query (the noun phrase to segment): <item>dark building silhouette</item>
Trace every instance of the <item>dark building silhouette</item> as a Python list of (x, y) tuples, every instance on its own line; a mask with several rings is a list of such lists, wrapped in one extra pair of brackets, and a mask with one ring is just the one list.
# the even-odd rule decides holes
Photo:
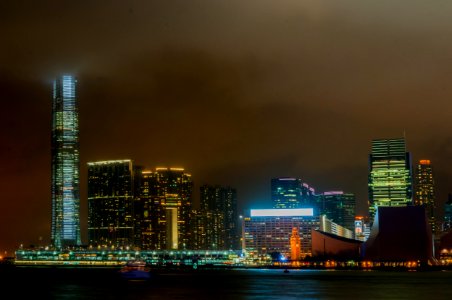
[(312, 256), (315, 258), (324, 260), (328, 259), (343, 260), (356, 260), (360, 258), (361, 254), (360, 248), (361, 250), (362, 241), (360, 241), (343, 237), (330, 233), (318, 230), (313, 229), (311, 234), (312, 240)]
[(444, 232), (448, 232), (451, 231), (452, 227), (452, 194), (449, 193), (447, 202), (445, 203), (444, 210), (444, 219), (443, 230)]
[(421, 261), (421, 263), (432, 263), (435, 261), (433, 255), (433, 246), (432, 235), (424, 207), (420, 206), (409, 206), (405, 207), (379, 207), (372, 227), (370, 236), (364, 245), (363, 251), (365, 260), (391, 262), (416, 261)]
[(239, 249), (238, 217), (237, 210), (237, 194), (236, 190), (230, 187), (215, 186), (209, 185), (204, 185), (200, 187), (200, 208), (194, 217), (197, 228), (194, 228), (194, 232), (199, 233), (195, 239), (197, 245), (195, 249), (230, 250)]
[(52, 203), (51, 236), (52, 244), (58, 248), (81, 244), (80, 227), (80, 208), (79, 185), (79, 174), (80, 170), (79, 161), (79, 135), (78, 112), (78, 104), (76, 90), (76, 79), (70, 75), (64, 75), (54, 80), (53, 87), (52, 118), (51, 153), (51, 191)]

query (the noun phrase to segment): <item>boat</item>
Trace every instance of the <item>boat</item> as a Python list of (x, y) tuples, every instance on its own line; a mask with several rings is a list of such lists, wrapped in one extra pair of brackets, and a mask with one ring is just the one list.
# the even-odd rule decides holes
[(127, 264), (123, 266), (119, 272), (120, 272), (121, 277), (125, 279), (136, 280), (147, 280), (151, 278), (150, 268), (149, 268), (144, 260), (132, 260), (125, 263)]
[(282, 272), (286, 273), (289, 273), (289, 270), (287, 268)]

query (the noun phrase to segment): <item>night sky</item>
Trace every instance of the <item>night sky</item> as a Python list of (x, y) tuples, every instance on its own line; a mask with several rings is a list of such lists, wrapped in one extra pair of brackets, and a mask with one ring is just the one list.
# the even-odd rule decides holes
[(184, 167), (193, 177), (196, 189), (206, 183), (237, 187), (240, 212), (252, 206), (270, 207), (270, 178), (282, 176), (298, 176), (318, 191), (341, 190), (357, 194), (357, 213), (366, 214), (368, 159), (372, 139), (401, 137), (406, 133), (407, 146), (415, 161), (424, 157), (432, 160), (436, 177), (438, 202), (442, 204), (452, 190), (452, 137), (451, 132), (452, 102), (452, 1), (401, 0), (397, 1), (328, 0), (152, 1), (34, 1), (4, 0), (0, 2), (0, 192), (0, 253), (24, 245), (49, 243), (51, 206), (50, 185), (50, 151), (52, 79), (63, 72), (77, 75), (80, 122), (82, 236), (86, 241), (87, 204), (86, 187), (86, 161), (130, 158), (147, 167), (168, 166)]

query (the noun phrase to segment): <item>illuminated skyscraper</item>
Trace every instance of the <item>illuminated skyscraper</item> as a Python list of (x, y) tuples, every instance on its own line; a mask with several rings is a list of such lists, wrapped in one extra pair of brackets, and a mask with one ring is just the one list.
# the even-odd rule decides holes
[(291, 208), (312, 207), (315, 200), (314, 195), (315, 191), (307, 184), (302, 182), (301, 179), (286, 177), (279, 178), (273, 178), (271, 181), (271, 195), (274, 208)]
[(380, 139), (372, 141), (372, 151), (369, 157), (369, 198), (370, 202), (369, 209), (372, 223), (376, 210), (378, 206), (406, 206), (412, 204), (412, 174), (410, 154), (406, 151), (405, 138), (397, 139)]
[(115, 246), (132, 246), (134, 243), (134, 227), (135, 223), (134, 212), (134, 167), (131, 160), (114, 160), (110, 161), (88, 162), (88, 236), (90, 245)]
[(156, 171), (143, 171), (142, 184), (140, 199), (142, 210), (141, 223), (142, 233), (142, 247), (145, 249), (168, 250), (175, 249), (188, 249), (190, 236), (191, 235), (189, 225), (192, 206), (192, 191), (193, 185), (190, 174), (184, 172), (183, 168), (156, 168)]
[(301, 180), (294, 178), (275, 178), (271, 180), (271, 195), (274, 208), (297, 208), (301, 207)]
[(52, 208), (51, 235), (52, 244), (58, 248), (73, 245), (81, 245), (80, 231), (79, 202), (79, 139), (78, 106), (76, 94), (76, 79), (70, 75), (59, 76), (54, 82), (53, 87), (52, 120), (51, 153), (51, 186)]
[(435, 202), (434, 181), (432, 168), (430, 160), (420, 160), (417, 166), (415, 174), (415, 187), (414, 204), (417, 205), (424, 206), (426, 210), (427, 216), (433, 232), (434, 234), (437, 230), (437, 223), (435, 212), (436, 207)]

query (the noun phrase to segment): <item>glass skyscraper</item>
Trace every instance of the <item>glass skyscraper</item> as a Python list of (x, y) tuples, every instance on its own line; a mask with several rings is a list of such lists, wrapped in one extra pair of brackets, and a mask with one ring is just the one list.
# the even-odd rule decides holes
[(372, 151), (369, 157), (369, 179), (368, 183), (369, 193), (369, 202), (370, 200), (369, 210), (372, 223), (377, 207), (382, 206), (404, 206), (412, 204), (412, 173), (410, 153), (406, 152), (405, 138), (399, 138), (397, 139), (380, 139), (372, 141)]
[(345, 193), (342, 191), (328, 191), (330, 192), (325, 192), (318, 195), (320, 207), (320, 214), (325, 216), (330, 220), (350, 230), (354, 230), (355, 224), (355, 208), (356, 204), (355, 195), (352, 193)]
[(300, 179), (294, 178), (273, 178), (271, 181), (271, 195), (274, 208), (297, 208), (301, 207), (301, 202), (302, 194), (301, 189), (302, 183)]
[(79, 139), (78, 106), (76, 94), (76, 79), (70, 75), (64, 75), (59, 77), (54, 81), (53, 86), (52, 121), (51, 152), (51, 186), (52, 208), (51, 237), (53, 245), (58, 248), (73, 245), (81, 245), (81, 239), (80, 235), (79, 198)]

